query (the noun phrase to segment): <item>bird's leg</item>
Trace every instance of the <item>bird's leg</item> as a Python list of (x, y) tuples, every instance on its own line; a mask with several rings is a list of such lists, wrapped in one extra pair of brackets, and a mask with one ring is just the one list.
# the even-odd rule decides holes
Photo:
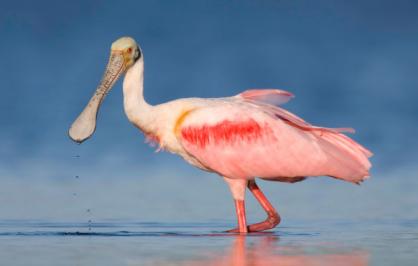
[(239, 179), (224, 178), (224, 179), (228, 184), (234, 199), (235, 206), (238, 223), (238, 228), (229, 231), (227, 232), (247, 233), (248, 231), (246, 220), (245, 207), (245, 192), (248, 181), (247, 180)]
[[(259, 223), (248, 225), (248, 232), (257, 232), (266, 230), (271, 229), (278, 225), (280, 223), (281, 219), (279, 215), (260, 189), (255, 182), (255, 180), (250, 180), (252, 181), (248, 181), (248, 187), (251, 192), (266, 212), (267, 213), (267, 217), (265, 221)], [(230, 232), (238, 232), (238, 227), (229, 231)]]
[(258, 223), (249, 225), (248, 227), (248, 231), (251, 232), (263, 231), (266, 230), (271, 229), (275, 227), (280, 223), (281, 219), (279, 215), (275, 209), (271, 204), (255, 182), (255, 180), (252, 180), (248, 182), (248, 187), (251, 192), (260, 204), (267, 214), (267, 217), (265, 221)]
[(234, 200), (235, 204), (236, 212), (238, 223), (238, 228), (239, 228), (238, 232), (241, 233), (247, 233), (248, 231), (246, 221), (245, 205), (245, 201), (243, 200)]

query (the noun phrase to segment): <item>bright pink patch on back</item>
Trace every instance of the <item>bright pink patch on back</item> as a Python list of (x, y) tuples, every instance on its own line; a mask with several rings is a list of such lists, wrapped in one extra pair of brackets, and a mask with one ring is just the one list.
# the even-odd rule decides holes
[(262, 129), (260, 125), (254, 120), (250, 119), (250, 120), (243, 122), (237, 122), (226, 120), (214, 125), (205, 125), (198, 127), (189, 126), (182, 129), (181, 134), (182, 138), (188, 142), (195, 144), (203, 148), (210, 143), (218, 144), (221, 143), (226, 143), (231, 144), (237, 141), (251, 141), (260, 137)]

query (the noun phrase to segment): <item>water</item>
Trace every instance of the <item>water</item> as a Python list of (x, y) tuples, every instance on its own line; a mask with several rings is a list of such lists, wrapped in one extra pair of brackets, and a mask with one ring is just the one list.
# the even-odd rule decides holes
[[(179, 172), (176, 176), (152, 174), (150, 179), (109, 178), (83, 174), (79, 181), (69, 175), (67, 182), (36, 178), (36, 182), (29, 182), (25, 179), (3, 179), (0, 194), (0, 265), (326, 265), (418, 265), (418, 198), (416, 192), (418, 181), (414, 172), (406, 169), (401, 172), (376, 175), (362, 185), (358, 186), (327, 178), (318, 178), (291, 185), (260, 181), (259, 185), (282, 216), (282, 223), (271, 232), (252, 234), (245, 237), (223, 232), (235, 226), (235, 216), (232, 199), (227, 187), (220, 178), (201, 176), (188, 177)], [(265, 214), (253, 197), (249, 194), (246, 201), (248, 221), (252, 223), (263, 219)], [(70, 193), (78, 193), (76, 198)]]
[(49, 222), (20, 220), (20, 221), (0, 221), (0, 261), (2, 265), (396, 265), (416, 265), (418, 252), (418, 220), (378, 220), (356, 221), (339, 220), (291, 221), (270, 232), (251, 234), (247, 236), (236, 234), (228, 234), (223, 232), (234, 224), (217, 222), (209, 223), (149, 223), (115, 221), (82, 223)]

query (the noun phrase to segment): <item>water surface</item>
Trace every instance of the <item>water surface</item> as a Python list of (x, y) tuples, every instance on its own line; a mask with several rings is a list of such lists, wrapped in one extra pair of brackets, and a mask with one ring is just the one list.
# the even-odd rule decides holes
[(418, 221), (412, 220), (324, 221), (290, 221), (270, 232), (250, 234), (246, 236), (223, 233), (234, 224), (225, 222), (199, 223), (188, 223), (128, 222), (118, 221), (74, 223), (35, 221), (0, 221), (0, 260), (2, 265), (395, 265), (416, 265), (418, 252)]

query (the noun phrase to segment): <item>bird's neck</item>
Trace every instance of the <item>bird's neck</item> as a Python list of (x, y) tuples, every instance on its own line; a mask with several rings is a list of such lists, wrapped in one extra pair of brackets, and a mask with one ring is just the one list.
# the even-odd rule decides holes
[(151, 126), (153, 117), (153, 106), (149, 105), (145, 100), (143, 94), (143, 81), (144, 65), (142, 57), (131, 67), (130, 67), (126, 73), (123, 84), (124, 105), (124, 109), (129, 121), (138, 127), (143, 131), (151, 134), (152, 130)]

